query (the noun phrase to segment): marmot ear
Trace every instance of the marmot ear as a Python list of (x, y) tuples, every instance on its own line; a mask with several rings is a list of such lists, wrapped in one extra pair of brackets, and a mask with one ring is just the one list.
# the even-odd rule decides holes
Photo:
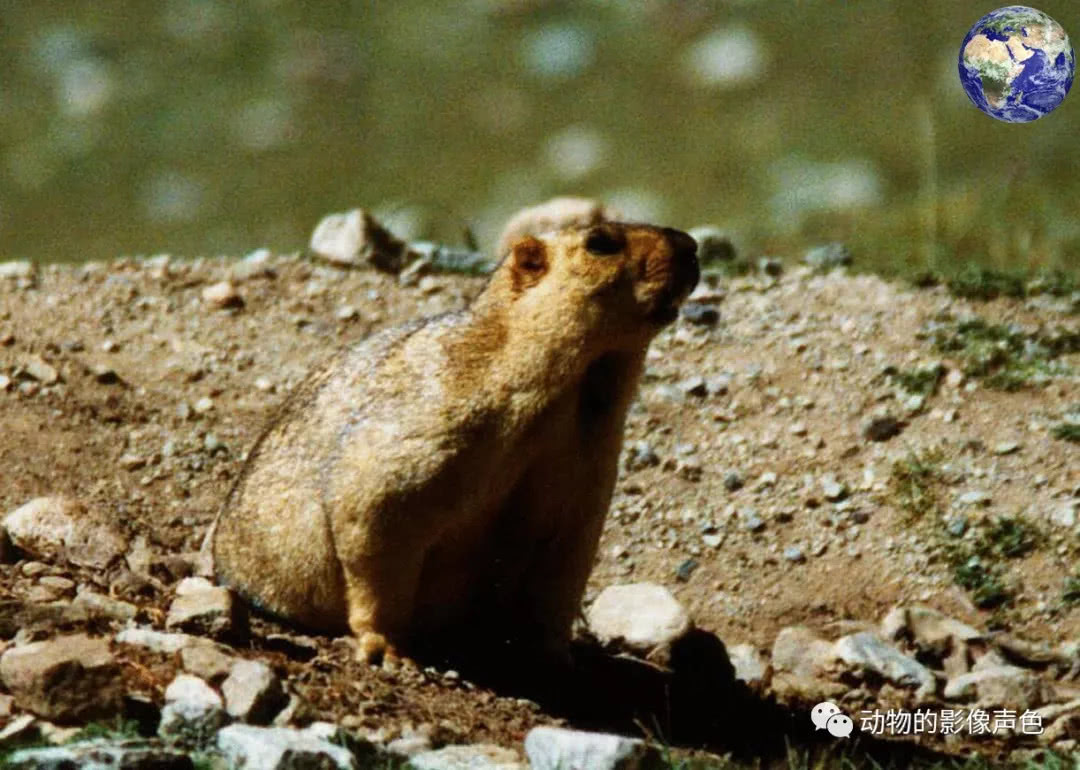
[(513, 244), (509, 257), (511, 262), (511, 272), (515, 291), (519, 292), (536, 285), (548, 270), (549, 266), (546, 244), (533, 236), (526, 236)]

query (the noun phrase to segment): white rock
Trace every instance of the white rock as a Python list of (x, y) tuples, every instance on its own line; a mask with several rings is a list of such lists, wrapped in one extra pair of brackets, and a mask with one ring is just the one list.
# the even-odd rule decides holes
[(756, 648), (748, 644), (740, 644), (729, 647), (727, 651), (729, 659), (734, 669), (734, 675), (736, 679), (750, 686), (764, 686), (768, 681), (770, 667), (768, 661), (760, 654)]
[(27, 260), (19, 260), (17, 261), (8, 261), (0, 262), (0, 279), (9, 278), (17, 278), (28, 279), (33, 277), (36, 269), (35, 263)]
[(180, 674), (169, 684), (164, 693), (165, 705), (162, 709), (158, 732), (163, 738), (187, 740), (197, 744), (208, 738), (227, 721), (221, 697), (201, 678), (187, 674)]
[(517, 753), (511, 749), (489, 744), (447, 746), (437, 750), (421, 752), (410, 757), (408, 766), (417, 770), (528, 770), (528, 766), (523, 762)]
[(235, 663), (222, 685), (222, 689), (228, 714), (236, 719), (257, 724), (268, 724), (286, 704), (288, 700), (280, 681), (267, 664), (260, 661), (248, 660), (240, 660)]
[(263, 727), (235, 724), (219, 730), (216, 739), (217, 746), (231, 766), (264, 770), (303, 770), (316, 767), (355, 770), (358, 766), (352, 754), (345, 748), (300, 730), (277, 727)]
[(40, 497), (32, 500), (8, 514), (3, 521), (3, 526), (12, 543), (20, 549), (40, 558), (56, 553), (74, 564), (103, 570), (127, 551), (127, 543), (123, 536), (105, 524), (95, 520), (81, 502), (61, 497)]
[(1039, 706), (1044, 701), (1042, 684), (1037, 674), (1029, 670), (1009, 665), (989, 665), (976, 670), (951, 678), (944, 688), (944, 697), (949, 700), (959, 700), (963, 701), (975, 699), (979, 706), (996, 706), (1022, 711)]
[(917, 697), (924, 698), (933, 695), (936, 690), (936, 681), (931, 671), (914, 659), (904, 655), (871, 632), (861, 632), (838, 639), (833, 648), (836, 658), (856, 670), (868, 670), (900, 686), (915, 688)]
[(590, 630), (605, 644), (618, 638), (630, 649), (645, 654), (658, 647), (670, 644), (687, 633), (693, 625), (686, 610), (665, 587), (649, 582), (606, 587), (597, 597), (585, 614)]
[(220, 308), (238, 307), (244, 304), (243, 297), (231, 281), (222, 281), (203, 288), (201, 295), (203, 302), (213, 307)]
[(593, 733), (545, 726), (533, 728), (525, 737), (525, 749), (532, 770), (623, 770), (636, 770), (663, 766), (659, 751), (640, 740), (604, 733)]
[(404, 245), (386, 230), (367, 212), (362, 209), (354, 209), (347, 212), (328, 215), (319, 222), (310, 238), (310, 249), (317, 255), (333, 263), (348, 266), (358, 266), (367, 263), (379, 268), (396, 272), (403, 267), (405, 256)]

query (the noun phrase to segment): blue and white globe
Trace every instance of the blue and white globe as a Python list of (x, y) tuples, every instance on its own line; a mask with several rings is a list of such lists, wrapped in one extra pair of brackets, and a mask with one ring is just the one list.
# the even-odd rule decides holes
[(962, 44), (959, 59), (959, 77), (968, 97), (983, 112), (999, 120), (1014, 123), (1031, 122), (1051, 112), (1061, 104), (1071, 87), (1075, 72), (1075, 54), (1068, 37), (1061, 25), (1040, 10), (1024, 6), (1007, 6), (985, 15), (969, 31)]

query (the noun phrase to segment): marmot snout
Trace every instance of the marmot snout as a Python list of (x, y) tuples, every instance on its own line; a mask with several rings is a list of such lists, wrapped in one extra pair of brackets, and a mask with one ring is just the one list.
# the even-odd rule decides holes
[(212, 544), (216, 575), (267, 611), (316, 629), (354, 632), (365, 658), (449, 630), (465, 628), (555, 654), (565, 651), (593, 560), (616, 477), (625, 415), (637, 387), (649, 341), (675, 314), (699, 278), (693, 238), (673, 229), (608, 222), (517, 240), (469, 309), (384, 331), (338, 353), (304, 380), (257, 442), (216, 523)]

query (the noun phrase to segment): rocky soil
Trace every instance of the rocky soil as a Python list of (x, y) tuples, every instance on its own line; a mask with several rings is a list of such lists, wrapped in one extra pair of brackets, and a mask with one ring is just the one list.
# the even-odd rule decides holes
[[(624, 462), (586, 601), (577, 683), (556, 694), (525, 689), (437, 661), (384, 669), (357, 664), (349, 640), (313, 636), (248, 612), (236, 598), (208, 582), (199, 544), (265, 419), (315, 361), (383, 326), (460, 307), (482, 287), (483, 278), (436, 272), (441, 254), (428, 249), (428, 261), (398, 274), (300, 255), (252, 254), (242, 259), (133, 259), (78, 265), (0, 264), (0, 714), (0, 755), (25, 738), (65, 741), (81, 725), (122, 715), (162, 741), (132, 744), (163, 766), (197, 749), (234, 761), (281, 741), (297, 741), (344, 767), (369, 751), (413, 755), (444, 746), (481, 743), (489, 764), (520, 763), (528, 731), (547, 724), (639, 734), (720, 754), (740, 749), (732, 709), (790, 718), (757, 737), (781, 747), (781, 729), (810, 732), (809, 707), (829, 698), (856, 721), (875, 710), (1009, 709), (1038, 716), (1041, 732), (1003, 724), (991, 734), (892, 736), (946, 750), (1073, 749), (1080, 732), (1080, 582), (1074, 582), (1080, 499), (1080, 451), (1069, 439), (1080, 417), (1078, 322), (1069, 301), (1045, 297), (976, 303), (828, 268), (766, 261), (745, 276), (704, 281), (679, 320), (654, 342), (642, 390), (629, 418)], [(996, 329), (982, 348), (964, 347), (974, 316)], [(607, 586), (654, 583), (642, 593), (596, 599)], [(1007, 369), (1014, 390), (994, 389), (992, 377)], [(535, 767), (554, 754), (538, 749), (527, 753)], [(623, 745), (610, 756), (637, 756)]]

